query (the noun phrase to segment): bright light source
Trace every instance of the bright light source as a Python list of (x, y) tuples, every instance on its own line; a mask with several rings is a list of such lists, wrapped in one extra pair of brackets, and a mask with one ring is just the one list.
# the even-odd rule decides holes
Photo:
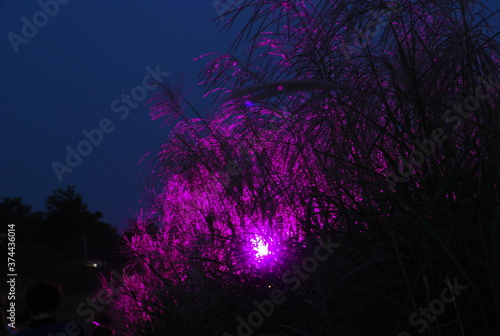
[(256, 236), (256, 238), (251, 240), (251, 241), (254, 246), (254, 251), (256, 252), (256, 256), (259, 258), (270, 254), (269, 248), (269, 244), (265, 242), (264, 241), (261, 236)]

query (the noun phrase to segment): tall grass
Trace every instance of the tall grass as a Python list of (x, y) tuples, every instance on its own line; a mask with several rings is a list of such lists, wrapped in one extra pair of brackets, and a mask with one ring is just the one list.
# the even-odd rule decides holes
[[(499, 122), (498, 117), (499, 45), (495, 29), (489, 25), (492, 15), (481, 1), (353, 1), (285, 1), (243, 0), (239, 9), (227, 14), (227, 29), (242, 14), (250, 12), (250, 19), (233, 46), (236, 51), (246, 37), (251, 43), (244, 59), (229, 55), (211, 56), (203, 75), (207, 91), (216, 97), (217, 109), (207, 118), (186, 118), (183, 93), (165, 85), (152, 104), (152, 119), (180, 120), (156, 157), (149, 176), (150, 207), (137, 220), (127, 251), (130, 260), (121, 292), (115, 297), (115, 309), (126, 317), (129, 335), (209, 335), (236, 334), (239, 315), (245, 320), (255, 308), (251, 302), (268, 299), (272, 289), (282, 289), (287, 298), (254, 332), (287, 335), (496, 335), (500, 332), (499, 225)], [(342, 245), (293, 291), (281, 276), (313, 254), (319, 236)], [(420, 319), (427, 321), (421, 310), (436, 302), (447, 287), (445, 279), (467, 288), (424, 326)], [(272, 254), (258, 258), (255, 249), (259, 239), (266, 243)], [(161, 225), (158, 233), (147, 232), (151, 222)]]

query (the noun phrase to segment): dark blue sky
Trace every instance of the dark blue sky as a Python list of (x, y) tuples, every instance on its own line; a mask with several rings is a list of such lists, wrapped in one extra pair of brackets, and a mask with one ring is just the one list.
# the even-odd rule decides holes
[[(151, 151), (156, 152), (167, 137), (169, 129), (160, 127), (161, 121), (151, 121), (146, 103), (152, 93), (135, 108), (129, 108), (129, 113), (125, 118), (126, 103), (118, 101), (115, 107), (121, 113), (114, 113), (110, 105), (123, 94), (129, 95), (135, 87), (135, 97), (140, 97), (146, 90), (140, 88), (147, 73), (146, 67), (170, 73), (166, 81), (176, 85), (181, 78), (185, 88), (195, 87), (198, 82), (197, 75), (207, 60), (193, 62), (194, 57), (210, 52), (226, 52), (237, 31), (219, 34), (219, 28), (211, 21), (217, 14), (210, 0), (171, 1), (163, 0), (140, 1), (136, 0), (77, 1), (59, 0), (64, 4), (36, 33), (27, 31), (32, 37), (17, 45), (17, 54), (9, 39), (17, 38), (12, 33), (22, 36), (23, 16), (33, 23), (34, 17), (43, 25), (44, 15), (36, 14), (42, 10), (37, 1), (0, 0), (0, 31), (3, 35), (1, 41), (0, 70), (2, 77), (0, 87), (1, 103), (0, 140), (1, 146), (0, 183), (0, 197), (22, 197), (25, 203), (34, 205), (35, 210), (44, 210), (44, 200), (56, 188), (75, 185), (92, 211), (102, 211), (106, 222), (122, 227), (140, 206), (140, 197), (143, 187), (138, 175), (142, 168), (138, 164), (142, 157)], [(98, 128), (101, 122), (112, 132), (103, 135), (101, 143), (92, 147), (91, 151), (71, 173), (63, 173), (61, 183), (51, 165), (55, 161), (66, 165), (67, 145), (76, 150), (78, 143), (86, 139), (82, 131)], [(211, 106), (212, 98), (200, 98), (203, 91), (196, 88), (188, 96), (204, 115)], [(81, 150), (90, 151), (82, 144)]]
[[(0, 71), (2, 78), (0, 86), (1, 107), (0, 134), (0, 197), (22, 197), (25, 203), (34, 205), (35, 210), (43, 210), (45, 198), (56, 188), (75, 185), (92, 210), (104, 212), (104, 220), (122, 228), (140, 207), (140, 197), (143, 187), (139, 174), (142, 169), (137, 163), (149, 152), (156, 152), (167, 137), (169, 129), (160, 127), (161, 121), (151, 122), (146, 101), (151, 97), (151, 93), (125, 116), (126, 103), (121, 102), (122, 94), (130, 95), (136, 87), (135, 94), (140, 96), (145, 90), (140, 88), (147, 73), (146, 67), (170, 73), (166, 81), (176, 85), (181, 78), (185, 88), (194, 88), (188, 97), (203, 115), (211, 108), (212, 97), (201, 99), (202, 89), (196, 88), (197, 76), (207, 59), (193, 62), (194, 57), (210, 52), (226, 52), (238, 31), (235, 27), (228, 33), (219, 34), (219, 30), (211, 20), (218, 17), (211, 0), (174, 1), (170, 0), (109, 0), (101, 1), (79, 0), (62, 0), (57, 13), (44, 22), (38, 1), (0, 0), (0, 31), (3, 35), (0, 44)], [(82, 132), (98, 128), (103, 121), (110, 131), (71, 172), (62, 174), (62, 183), (57, 177), (52, 166), (53, 161), (66, 165), (67, 145), (76, 150), (77, 144), (86, 139)], [(24, 17), (33, 24), (34, 17), (44, 25), (28, 39), (17, 45), (17, 53), (9, 40), (16, 34), (21, 37)], [(499, 8), (497, 1), (486, 1), (492, 7)], [(111, 105), (118, 98), (115, 108), (120, 113), (113, 113)], [(41, 0), (45, 3), (55, 0)]]

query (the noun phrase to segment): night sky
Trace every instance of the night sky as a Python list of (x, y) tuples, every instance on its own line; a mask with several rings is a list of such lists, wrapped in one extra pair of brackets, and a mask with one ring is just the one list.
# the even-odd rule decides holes
[[(213, 97), (201, 98), (203, 90), (196, 86), (200, 79), (196, 76), (208, 59), (193, 62), (194, 58), (209, 52), (227, 52), (238, 30), (221, 33), (212, 20), (218, 16), (211, 1), (203, 0), (180, 1), (154, 0), (149, 1), (123, 0), (94, 1), (60, 0), (59, 9), (49, 8), (54, 17), (40, 15), (41, 8), (37, 1), (0, 0), (0, 30), (4, 36), (1, 41), (0, 68), (2, 76), (0, 138), (1, 144), (0, 197), (22, 197), (24, 202), (34, 206), (34, 210), (44, 210), (44, 201), (53, 189), (74, 185), (92, 211), (103, 211), (105, 221), (122, 229), (141, 206), (140, 197), (144, 187), (140, 173), (145, 167), (138, 162), (149, 152), (155, 153), (168, 136), (169, 128), (161, 126), (161, 121), (151, 121), (147, 102), (155, 92), (144, 89), (143, 80), (153, 82), (147, 75), (158, 68), (165, 83), (182, 84), (184, 89), (191, 90), (188, 97), (203, 116), (211, 109)], [(74, 151), (82, 140), (87, 140), (84, 130), (93, 138), (92, 148), (82, 144), (79, 150), (89, 154), (78, 161), (74, 156), (70, 158), (73, 169), (66, 163), (67, 145)], [(37, 32), (25, 28), (24, 34), (31, 37), (23, 40), (24, 16), (32, 24), (35, 16), (41, 26)], [(53, 162), (60, 163), (60, 178), (54, 171)], [(68, 166), (73, 172), (64, 172), (62, 165)], [(99, 132), (91, 130), (101, 128)]]
[[(201, 98), (203, 91), (197, 85), (199, 79), (197, 75), (209, 58), (193, 62), (194, 58), (209, 52), (227, 52), (238, 30), (236, 26), (228, 32), (219, 33), (220, 28), (212, 20), (218, 16), (211, 0), (172, 1), (168, 0), (122, 0), (92, 1), (62, 0), (56, 13), (45, 22), (38, 1), (0, 0), (0, 31), (4, 34), (1, 40), (0, 69), (2, 80), (0, 85), (1, 105), (0, 140), (1, 146), (0, 183), (0, 197), (22, 197), (25, 203), (33, 205), (35, 210), (44, 210), (44, 200), (55, 189), (74, 184), (92, 211), (103, 211), (105, 221), (119, 227), (125, 227), (128, 221), (141, 206), (140, 197), (144, 187), (140, 173), (146, 167), (138, 162), (148, 153), (155, 153), (168, 136), (169, 128), (161, 127), (161, 121), (151, 121), (147, 102), (154, 92), (141, 88), (146, 75), (154, 70), (169, 74), (164, 80), (174, 85), (183, 84), (183, 88), (190, 91), (188, 97), (203, 116), (211, 109), (213, 97)], [(84, 130), (92, 134), (98, 144), (80, 149), (90, 153), (79, 161), (72, 161), (74, 168), (66, 164), (67, 146), (74, 150), (85, 137)], [(36, 32), (28, 30), (24, 32), (33, 36), (19, 43), (26, 20), (33, 24), (34, 16), (43, 26)], [(54, 161), (71, 168), (73, 172), (64, 172), (62, 166), (60, 179), (52, 168)], [(147, 93), (141, 102), (121, 101), (123, 96), (135, 93), (136, 98)], [(91, 130), (102, 127), (106, 131), (101, 138)], [(497, 9), (500, 5), (488, 0), (492, 8)], [(13, 46), (10, 39), (16, 39), (17, 46)]]

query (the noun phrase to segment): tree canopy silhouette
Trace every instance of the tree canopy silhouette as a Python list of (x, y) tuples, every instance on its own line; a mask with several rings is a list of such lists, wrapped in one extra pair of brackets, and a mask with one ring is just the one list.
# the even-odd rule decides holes
[(15, 224), (16, 236), (16, 257), (18, 272), (22, 277), (24, 285), (37, 281), (50, 281), (62, 283), (67, 291), (79, 291), (86, 290), (89, 285), (97, 282), (96, 271), (85, 266), (84, 259), (108, 261), (122, 245), (122, 241), (115, 227), (101, 221), (102, 213), (89, 211), (88, 206), (83, 200), (81, 195), (77, 193), (74, 186), (56, 189), (46, 200), (46, 212), (33, 212), (31, 205), (24, 204), (21, 198), (16, 197), (12, 198), (4, 197), (0, 203), (0, 218), (4, 227), (11, 223)]

